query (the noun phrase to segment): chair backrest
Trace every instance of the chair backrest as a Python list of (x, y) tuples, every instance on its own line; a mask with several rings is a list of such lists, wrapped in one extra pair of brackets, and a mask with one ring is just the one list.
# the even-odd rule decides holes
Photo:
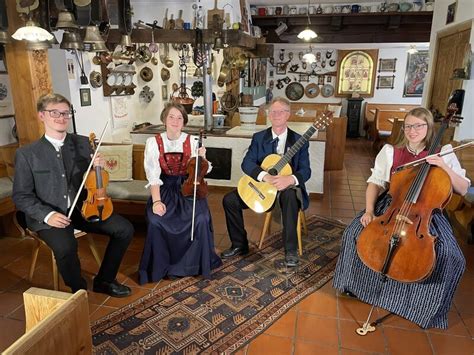
[(391, 134), (390, 135), (387, 139), (387, 143), (393, 145), (398, 142), (399, 138), (403, 133), (402, 127), (403, 127), (404, 120), (396, 118), (393, 123), (392, 128)]

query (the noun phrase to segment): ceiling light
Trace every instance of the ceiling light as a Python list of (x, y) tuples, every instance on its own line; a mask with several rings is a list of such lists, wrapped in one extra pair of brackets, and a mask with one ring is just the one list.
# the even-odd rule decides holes
[(412, 54), (414, 54), (418, 52), (418, 51), (415, 45), (411, 45), (409, 49), (408, 48), (407, 53)]
[(46, 30), (36, 25), (37, 24), (31, 19), (26, 22), (25, 26), (18, 29), (12, 36), (15, 40), (23, 40), (36, 42), (39, 41), (48, 41), (53, 40), (54, 36)]
[(307, 11), (306, 11), (308, 23), (305, 29), (306, 30), (301, 31), (297, 36), (299, 39), (303, 39), (305, 41), (309, 41), (317, 37), (317, 35), (314, 31), (310, 29), (311, 21), (310, 23), (309, 10), (310, 0), (308, 0)]
[(312, 30), (308, 27), (306, 27), (306, 29), (300, 32), (297, 36), (300, 39), (307, 41), (311, 40), (317, 37), (317, 34)]

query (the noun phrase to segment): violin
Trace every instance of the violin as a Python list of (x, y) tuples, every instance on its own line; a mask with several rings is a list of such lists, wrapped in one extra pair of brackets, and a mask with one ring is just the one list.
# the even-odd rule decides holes
[[(92, 222), (104, 221), (110, 217), (113, 211), (113, 207), (111, 199), (107, 195), (106, 190), (109, 180), (109, 174), (100, 166), (96, 166), (94, 169), (90, 170), (85, 180), (85, 184), (87, 191), (87, 198), (84, 200), (81, 211), (82, 215), (87, 221)], [(91, 146), (94, 151), (97, 150), (95, 140), (96, 137), (94, 133), (91, 133), (89, 139)]]
[[(196, 199), (201, 199), (207, 197), (208, 193), (208, 187), (207, 183), (204, 179), (204, 177), (207, 173), (209, 165), (207, 160), (199, 156), (196, 151), (196, 156), (190, 159), (187, 164), (187, 172), (188, 176), (186, 180), (183, 182), (181, 190), (183, 196), (188, 197), (193, 197), (195, 193)], [(201, 130), (199, 135), (198, 148), (202, 148), (202, 142), (204, 134), (204, 130)]]
[[(410, 167), (394, 173), (391, 177), (390, 187), (388, 192), (392, 198), (392, 202), (383, 215), (373, 219), (362, 232), (357, 242), (357, 253), (364, 264), (371, 269), (400, 282), (419, 282), (429, 277), (435, 266), (436, 258), (434, 245), (436, 240), (429, 232), (430, 221), (433, 210), (443, 208), (450, 200), (452, 193), (452, 185), (449, 175), (440, 168), (424, 162), (418, 165)], [(455, 103), (448, 108), (448, 112), (429, 150), (428, 155), (436, 154), (444, 133), (457, 110)]]

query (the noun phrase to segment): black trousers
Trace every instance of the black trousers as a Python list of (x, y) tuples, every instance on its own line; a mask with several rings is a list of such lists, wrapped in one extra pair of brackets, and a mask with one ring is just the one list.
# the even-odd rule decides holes
[[(247, 233), (244, 227), (243, 210), (249, 208), (238, 194), (237, 190), (233, 190), (225, 195), (223, 199), (223, 206), (224, 208), (228, 233), (232, 243), (232, 247), (238, 247), (247, 248), (248, 244)], [(300, 206), (295, 189), (288, 189), (278, 193), (279, 202), (281, 207), (283, 227), (282, 240), (285, 248), (285, 252), (297, 250), (297, 233), (296, 233), (298, 213)]]
[(128, 220), (117, 214), (112, 214), (107, 220), (95, 223), (91, 223), (84, 220), (79, 212), (74, 212), (71, 218), (73, 222), (66, 228), (53, 228), (38, 231), (39, 236), (52, 250), (54, 254), (59, 272), (63, 278), (64, 282), (68, 286), (75, 292), (80, 289), (87, 289), (86, 281), (81, 277), (81, 268), (78, 253), (78, 246), (77, 241), (74, 235), (74, 229), (78, 229), (85, 232), (106, 235), (110, 238), (98, 273), (94, 279), (101, 281), (112, 282), (116, 277), (121, 261), (132, 238), (134, 233), (134, 229), (132, 225)]

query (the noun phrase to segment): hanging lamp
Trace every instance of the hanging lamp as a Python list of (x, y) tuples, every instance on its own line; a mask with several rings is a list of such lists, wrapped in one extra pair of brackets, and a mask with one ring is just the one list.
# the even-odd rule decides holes
[(310, 0), (308, 0), (307, 11), (306, 11), (308, 23), (305, 29), (298, 34), (297, 37), (305, 41), (309, 41), (317, 37), (317, 35), (311, 28), (310, 30), (311, 23), (309, 15), (309, 10)]

